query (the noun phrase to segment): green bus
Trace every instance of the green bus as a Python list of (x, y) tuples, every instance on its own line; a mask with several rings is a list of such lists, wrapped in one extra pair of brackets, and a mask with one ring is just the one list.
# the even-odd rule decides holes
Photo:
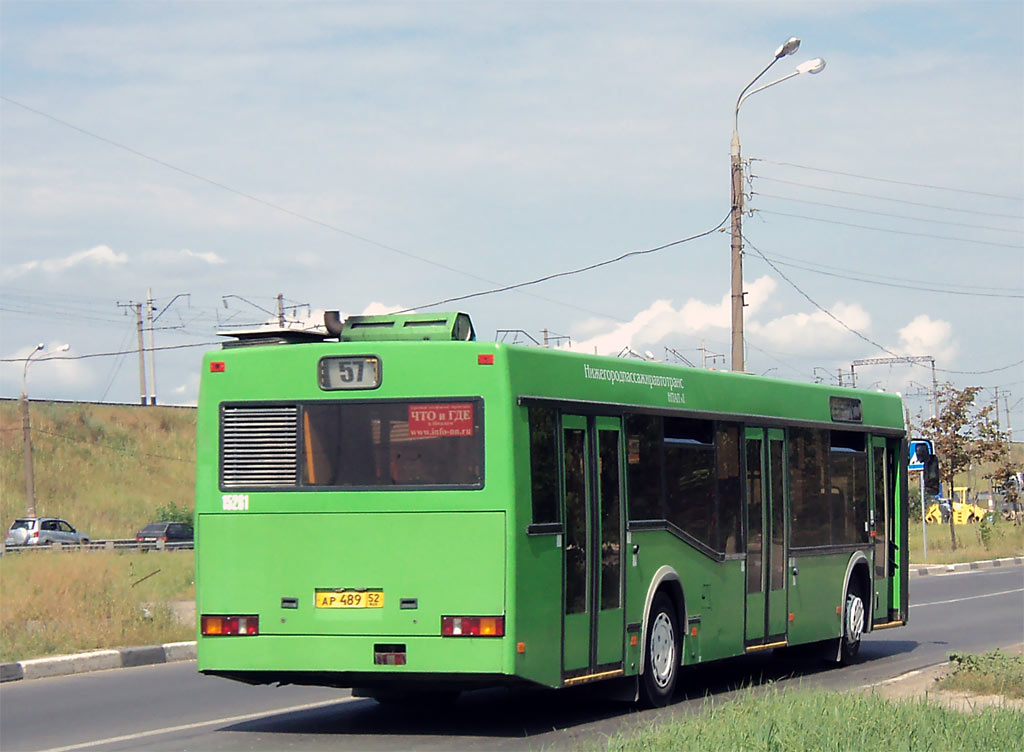
[(196, 574), (198, 671), (254, 684), (287, 683), (344, 687), (381, 700), (499, 685), (563, 687), (607, 679), (650, 706), (669, 702), (682, 667), (775, 648), (814, 644), (840, 663), (854, 658), (864, 632), (905, 624), (908, 616), (907, 445), (901, 400), (897, 395), (476, 340), (466, 314), (340, 317), (329, 311), (324, 334), (241, 334), (204, 358), (197, 429)]

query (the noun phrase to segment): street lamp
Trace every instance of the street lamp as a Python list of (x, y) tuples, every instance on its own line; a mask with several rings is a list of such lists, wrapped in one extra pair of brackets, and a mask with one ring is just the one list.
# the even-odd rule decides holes
[[(30, 517), (35, 517), (33, 460), (32, 456), (29, 402), (27, 394), (27, 372), (33, 356), (45, 348), (45, 343), (38, 343), (26, 358), (23, 370), (23, 390), (21, 396), (23, 424), (23, 449), (26, 490), (26, 514)], [(64, 344), (57, 348), (55, 352), (64, 352), (69, 350), (69, 344)]]
[(743, 312), (744, 300), (742, 272), (742, 240), (741, 219), (743, 211), (743, 168), (740, 153), (740, 143), (738, 131), (738, 115), (740, 107), (747, 98), (767, 88), (804, 73), (817, 74), (825, 68), (825, 61), (820, 58), (807, 61), (797, 66), (794, 72), (752, 90), (752, 86), (781, 58), (796, 53), (801, 41), (793, 36), (776, 50), (772, 61), (741, 91), (734, 109), (734, 127), (731, 145), (731, 207), (732, 226), (731, 249), (731, 299), (732, 321), (732, 371), (744, 371), (743, 336)]

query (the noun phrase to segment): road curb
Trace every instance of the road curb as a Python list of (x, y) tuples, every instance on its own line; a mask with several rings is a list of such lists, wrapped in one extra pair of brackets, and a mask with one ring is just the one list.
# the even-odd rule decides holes
[(943, 565), (917, 566), (911, 566), (909, 573), (910, 577), (925, 576), (961, 572), (1004, 566), (1024, 565), (1024, 557), (1008, 557), (1000, 559)]
[(34, 659), (0, 664), (0, 683), (19, 680), (68, 675), (100, 670), (141, 666), (194, 659), (196, 655), (196, 643), (191, 641), (157, 645), (93, 651), (77, 654)]

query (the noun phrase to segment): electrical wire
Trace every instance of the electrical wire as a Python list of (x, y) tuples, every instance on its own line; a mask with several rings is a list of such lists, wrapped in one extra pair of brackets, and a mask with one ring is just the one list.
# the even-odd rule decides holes
[(882, 281), (869, 279), (848, 274), (842, 274), (815, 269), (801, 264), (781, 261), (772, 257), (765, 258), (772, 258), (775, 264), (799, 269), (824, 276), (901, 289), (916, 290), (939, 294), (957, 295), (972, 297), (987, 297), (1009, 299), (1024, 299), (1024, 293), (1013, 294), (974, 292), (947, 289), (940, 287), (930, 287), (900, 283)]
[[(459, 268), (450, 266), (350, 231), (327, 222), (287, 208), (173, 164), (78, 126), (1, 94), (1, 100), (66, 127), (84, 135), (173, 171), (305, 222), (321, 227), (350, 238), (450, 272), (489, 284), (501, 284), (494, 280), (471, 273)], [(570, 308), (594, 315), (605, 315), (566, 302), (526, 293), (546, 302)], [(507, 289), (517, 289), (525, 285), (510, 285)]]
[[(885, 281), (902, 281), (903, 277), (893, 277), (823, 264), (796, 257), (778, 253), (774, 253), (769, 257), (774, 260), (783, 259), (789, 261), (808, 265), (809, 270), (820, 269), (835, 272), (844, 272), (849, 274), (858, 275), (868, 279), (873, 279)], [(923, 283), (940, 289), (955, 288), (970, 292), (1002, 292), (1014, 294), (1024, 294), (1024, 288), (971, 285), (964, 285), (947, 282), (937, 282), (929, 281)]]
[(731, 212), (713, 228), (685, 238), (648, 249), (628, 252), (611, 259), (599, 262), (575, 269), (551, 274), (531, 280), (488, 290), (476, 292), (460, 296), (452, 297), (399, 311), (399, 314), (446, 304), (508, 291), (542, 283), (553, 279), (567, 277), (610, 265), (629, 258), (653, 253), (689, 242), (712, 234), (724, 226), (730, 220)]
[(752, 191), (749, 195), (824, 207), (899, 219), (961, 227), (999, 232), (1024, 234), (1024, 229), (1008, 228), (1001, 228), (977, 225), (966, 223), (918, 217), (858, 208), (815, 201)]
[[(101, 357), (109, 357), (137, 353), (139, 349), (126, 350), (75, 355), (53, 356), (35, 358), (32, 362), (37, 363), (64, 360), (80, 360)], [(142, 348), (143, 352), (153, 352), (220, 345), (221, 341), (214, 341), (148, 348)], [(0, 358), (0, 362), (25, 362), (29, 358)]]
[(963, 243), (1009, 248), (1019, 250), (1024, 249), (1024, 246), (963, 238), (939, 235), (863, 225), (834, 220), (762, 209), (755, 209), (753, 212), (808, 220), (862, 229), (905, 235), (953, 241)]
[(743, 235), (743, 240), (747, 246), (751, 248), (784, 280), (803, 297), (819, 310), (845, 329), (867, 343), (895, 357), (901, 357), (896, 353), (892, 351), (849, 326), (830, 311), (818, 303), (791, 280), (768, 259), (763, 252), (752, 243)]
[(1020, 202), (1024, 201), (1023, 197), (989, 193), (966, 189), (918, 183), (914, 182), (882, 178), (835, 170), (761, 158), (753, 158), (749, 161), (761, 161), (765, 163), (830, 174), (892, 184), (960, 193)]
[(920, 202), (897, 198), (847, 190), (837, 188), (814, 185), (756, 174), (751, 173), (750, 180), (754, 179), (785, 184), (798, 187), (866, 198), (946, 211), (965, 213), (997, 218), (1004, 218), (1018, 220), (1024, 219), (1022, 215), (995, 213), (957, 207)]

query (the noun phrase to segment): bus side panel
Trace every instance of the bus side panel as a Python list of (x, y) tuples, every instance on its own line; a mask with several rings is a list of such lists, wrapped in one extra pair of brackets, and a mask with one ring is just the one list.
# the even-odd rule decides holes
[(788, 626), (789, 644), (797, 644), (812, 642), (837, 637), (841, 634), (841, 608), (843, 595), (842, 586), (850, 556), (850, 552), (810, 555), (797, 551), (792, 554), (796, 562), (797, 576), (790, 571), (789, 610), (794, 617)]
[(540, 535), (528, 536), (524, 534), (519, 543), (518, 571), (515, 610), (517, 616), (514, 633), (515, 641), (522, 646), (524, 652), (517, 652), (515, 662), (515, 675), (552, 687), (559, 687), (562, 682), (561, 668), (562, 660), (562, 549), (556, 535)]
[[(633, 546), (639, 546), (636, 567), (632, 566), (632, 548), (624, 559), (627, 567), (627, 623), (642, 623), (645, 617), (644, 610), (649, 587), (659, 568), (666, 565), (672, 567), (680, 578), (689, 624), (678, 624), (679, 629), (684, 635), (683, 655), (684, 663), (689, 664), (734, 656), (743, 652), (744, 600), (744, 579), (740, 560), (715, 561), (695, 550), (668, 531), (632, 531), (630, 535)], [(641, 667), (627, 665), (627, 673), (637, 673)], [(697, 635), (691, 633), (696, 627)]]

